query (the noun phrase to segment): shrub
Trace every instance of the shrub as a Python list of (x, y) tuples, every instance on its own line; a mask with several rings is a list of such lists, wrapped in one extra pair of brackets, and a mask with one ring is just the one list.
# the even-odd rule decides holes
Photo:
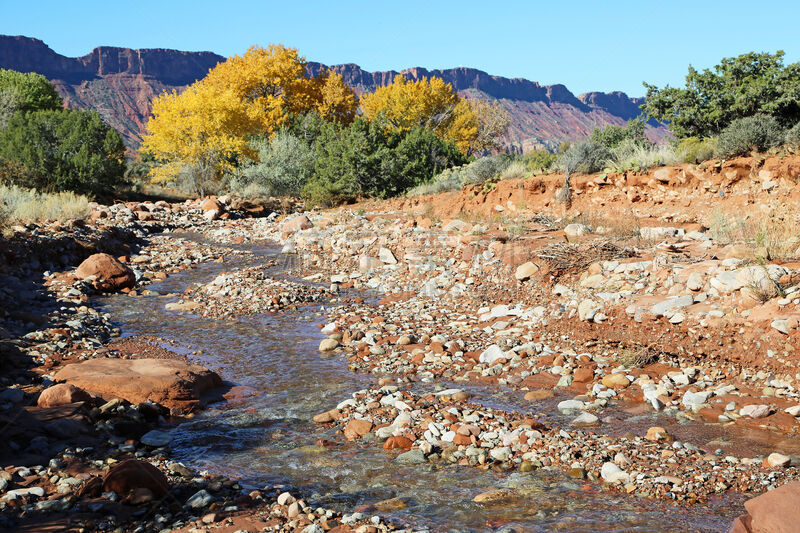
[(467, 185), (482, 185), (500, 178), (506, 169), (512, 166), (516, 167), (510, 170), (507, 175), (515, 177), (520, 170), (527, 172), (524, 166), (517, 166), (514, 157), (504, 154), (480, 158), (462, 166), (445, 169), (429, 182), (418, 186), (408, 191), (406, 196), (417, 196), (459, 190)]
[(611, 158), (612, 154), (607, 147), (599, 143), (591, 141), (581, 141), (570, 145), (569, 147), (560, 158), (558, 165), (560, 169), (566, 172), (574, 172), (593, 173), (603, 170), (607, 161)]
[(786, 132), (786, 138), (785, 140), (787, 145), (793, 148), (800, 148), (800, 122), (799, 122)]
[(323, 128), (314, 141), (314, 172), (303, 190), (303, 194), (312, 204), (333, 205), (354, 200), (359, 196), (386, 197), (402, 194), (411, 188), (431, 180), (437, 173), (447, 168), (464, 162), (465, 158), (452, 143), (443, 140), (430, 131), (417, 126), (406, 132), (388, 131), (382, 124), (357, 118), (351, 125), (341, 128), (331, 124)]
[(684, 162), (691, 163), (698, 163), (712, 159), (717, 151), (717, 138), (713, 137), (702, 139), (695, 137), (687, 137), (679, 141), (675, 149), (675, 153), (678, 159)]
[(523, 156), (523, 160), (529, 169), (535, 173), (547, 171), (555, 163), (558, 158), (558, 155), (544, 150), (533, 150)]
[(17, 223), (39, 222), (49, 220), (62, 221), (86, 218), (90, 213), (89, 200), (84, 196), (75, 194), (71, 192), (47, 193), (40, 193), (34, 190), (15, 186), (0, 185), (0, 226), (3, 220), (8, 224)]
[(264, 191), (269, 191), (269, 195), (280, 196), (299, 196), (313, 172), (315, 160), (311, 147), (283, 128), (276, 133), (272, 140), (261, 138), (251, 143), (253, 147), (258, 153), (259, 161), (244, 168), (242, 174), (245, 183), (255, 183)]
[(623, 172), (627, 170), (646, 170), (653, 167), (668, 165), (676, 163), (678, 159), (672, 147), (668, 145), (643, 144), (630, 140), (626, 140), (617, 146), (611, 149), (611, 156), (607, 163), (607, 165), (617, 171)]
[(499, 178), (500, 180), (524, 178), (530, 172), (526, 166), (522, 161), (516, 160), (510, 162), (499, 174)]
[(785, 134), (774, 117), (766, 115), (757, 115), (735, 120), (719, 135), (717, 153), (721, 157), (729, 157), (748, 154), (752, 151), (762, 152), (779, 145), (785, 140)]
[(631, 120), (623, 127), (610, 124), (603, 129), (594, 129), (590, 137), (590, 141), (604, 146), (610, 149), (618, 146), (627, 141), (643, 144), (651, 144), (645, 136), (645, 121), (643, 117), (638, 117)]
[(44, 190), (67, 191), (98, 194), (107, 192), (124, 181), (125, 163), (125, 150), (121, 135), (103, 122), (98, 113), (73, 110), (46, 110), (14, 114), (5, 130), (0, 131), (0, 157), (9, 165), (24, 167), (25, 171), (10, 180), (14, 184)]

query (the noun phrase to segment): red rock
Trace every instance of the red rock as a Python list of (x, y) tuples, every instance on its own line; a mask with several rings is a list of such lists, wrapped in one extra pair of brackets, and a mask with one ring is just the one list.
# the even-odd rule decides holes
[(129, 459), (119, 463), (108, 471), (103, 478), (103, 492), (114, 491), (119, 495), (124, 496), (139, 489), (147, 489), (157, 497), (162, 497), (169, 491), (169, 484), (166, 476), (157, 468), (148, 462), (134, 459)]
[(344, 430), (345, 437), (349, 440), (355, 440), (369, 433), (373, 426), (372, 422), (366, 420), (353, 418), (349, 421)]
[(395, 449), (399, 449), (410, 450), (413, 444), (411, 440), (406, 437), (402, 436), (390, 436), (385, 442), (383, 448), (388, 450)]
[[(745, 506), (750, 519), (750, 533), (793, 533), (797, 531), (800, 523), (800, 482), (794, 482), (788, 483), (745, 502)], [(743, 525), (747, 525), (747, 520), (742, 520)]]
[(92, 255), (82, 262), (76, 271), (76, 276), (80, 279), (85, 279), (91, 276), (96, 276), (97, 280), (96, 287), (101, 290), (114, 291), (124, 288), (132, 288), (135, 284), (135, 275), (131, 269), (109, 254), (100, 253)]
[(592, 369), (584, 367), (580, 367), (575, 370), (573, 377), (573, 381), (579, 383), (587, 383), (591, 381), (594, 377), (594, 373)]
[(91, 401), (91, 396), (83, 390), (70, 384), (62, 383), (50, 387), (41, 392), (37, 402), (38, 407), (46, 408), (59, 406), (79, 402), (86, 402)]
[(736, 518), (733, 523), (729, 533), (753, 533), (750, 527), (751, 518), (747, 513)]
[(313, 228), (313, 225), (306, 215), (298, 215), (283, 222), (281, 226), (281, 233), (284, 238), (291, 234), (301, 230)]
[(206, 198), (200, 205), (201, 210), (205, 212), (208, 211), (213, 211), (215, 210), (220, 212), (224, 211), (223, 205), (217, 200), (213, 198)]
[(198, 407), (200, 403), (200, 396), (204, 391), (220, 386), (223, 382), (218, 375), (202, 366), (175, 359), (94, 359), (68, 365), (56, 373), (55, 380), (65, 381), (84, 390), (107, 399), (118, 397), (135, 404), (150, 400), (168, 407), (187, 410)]

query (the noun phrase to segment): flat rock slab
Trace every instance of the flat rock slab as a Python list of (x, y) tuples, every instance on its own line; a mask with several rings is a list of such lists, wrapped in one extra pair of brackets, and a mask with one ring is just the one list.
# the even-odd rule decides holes
[(106, 399), (121, 398), (133, 403), (140, 403), (148, 400), (156, 402), (170, 408), (189, 410), (199, 407), (201, 394), (205, 391), (223, 385), (220, 376), (202, 366), (175, 359), (95, 359), (68, 365), (54, 375), (56, 381), (64, 381)]

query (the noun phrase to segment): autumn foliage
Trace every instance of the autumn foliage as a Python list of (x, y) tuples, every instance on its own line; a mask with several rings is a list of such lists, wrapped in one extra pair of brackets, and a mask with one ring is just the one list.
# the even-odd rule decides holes
[(499, 140), (507, 125), (507, 116), (499, 105), (477, 100), (467, 100), (458, 96), (451, 85), (436, 77), (422, 79), (414, 81), (408, 80), (403, 75), (397, 75), (392, 83), (362, 97), (361, 106), (364, 116), (372, 120), (385, 120), (391, 128), (405, 132), (415, 126), (431, 130), (441, 137), (454, 143), (462, 153), (469, 155), (497, 149)]
[(252, 159), (257, 156), (249, 147), (250, 138), (256, 136), (271, 137), (291, 116), (314, 111), (324, 119), (346, 123), (353, 121), (357, 106), (356, 96), (337, 73), (323, 72), (314, 78), (307, 75), (305, 59), (298, 55), (297, 49), (271, 44), (268, 48), (252, 47), (242, 56), (235, 56), (211, 69), (206, 77), (190, 86), (182, 93), (172, 92), (161, 95), (153, 102), (152, 113), (141, 150), (153, 156), (159, 163), (152, 171), (153, 177), (160, 181), (170, 180), (186, 167), (193, 167), (204, 173), (219, 174), (233, 169), (242, 157)]
[[(296, 49), (271, 44), (268, 48), (252, 47), (242, 56), (233, 56), (210, 70), (207, 76), (181, 92), (163, 93), (154, 103), (141, 150), (155, 161), (151, 176), (161, 182), (190, 177), (196, 191), (202, 194), (206, 183), (224, 177), (246, 184), (248, 179), (263, 183), (275, 193), (283, 190), (284, 173), (295, 158), (291, 151), (306, 153), (312, 160), (292, 171), (294, 191), (301, 187), (320, 204), (338, 198), (352, 199), (363, 194), (378, 196), (397, 194), (430, 178), (444, 168), (463, 163), (466, 157), (495, 149), (508, 121), (499, 104), (461, 98), (448, 83), (437, 77), (412, 81), (398, 75), (393, 83), (361, 98), (361, 103), (339, 73), (324, 70), (315, 76), (309, 75), (306, 61)], [(315, 133), (303, 132), (302, 138), (285, 134), (310, 117)], [(282, 130), (279, 142), (273, 143)], [(357, 118), (360, 103), (361, 117)]]

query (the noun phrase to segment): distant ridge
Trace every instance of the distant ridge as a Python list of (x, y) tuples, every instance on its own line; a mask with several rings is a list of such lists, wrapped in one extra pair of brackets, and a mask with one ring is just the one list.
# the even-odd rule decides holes
[[(53, 82), (69, 107), (97, 110), (106, 121), (122, 133), (130, 147), (135, 148), (141, 140), (153, 98), (164, 91), (182, 88), (203, 77), (208, 71), (226, 58), (211, 52), (189, 52), (166, 49), (135, 49), (100, 46), (83, 57), (71, 58), (58, 54), (40, 40), (28, 37), (0, 35), (0, 68), (41, 73)], [(367, 93), (389, 83), (399, 72), (411, 79), (434, 76), (441, 77), (465, 97), (498, 100), (510, 114), (511, 123), (504, 142), (510, 150), (525, 151), (535, 148), (553, 148), (563, 141), (587, 137), (594, 128), (612, 124), (621, 125), (640, 114), (639, 107), (643, 99), (629, 97), (621, 92), (592, 92), (576, 96), (561, 84), (544, 86), (528, 79), (493, 76), (479, 70), (465, 67), (432, 70), (416, 67), (401, 71), (367, 72), (354, 63), (329, 67), (342, 75), (346, 83), (359, 93)], [(668, 135), (666, 129), (657, 125), (649, 125), (647, 134), (655, 141)], [(316, 75), (325, 65), (310, 61), (308, 71)]]

